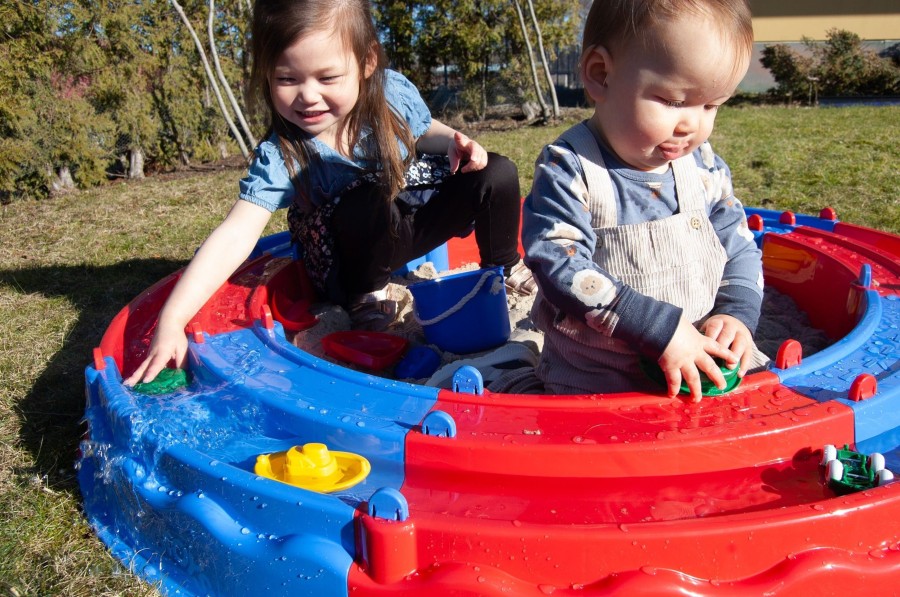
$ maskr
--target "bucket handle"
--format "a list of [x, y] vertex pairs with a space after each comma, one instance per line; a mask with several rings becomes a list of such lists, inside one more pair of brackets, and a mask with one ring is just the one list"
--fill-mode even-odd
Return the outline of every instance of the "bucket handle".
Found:
[[432, 325], [441, 321], [452, 315], [464, 307], [470, 300], [476, 296], [486, 281], [493, 275], [499, 275], [495, 270], [488, 270], [483, 273], [478, 281], [468, 293], [459, 299], [457, 303], [442, 313], [428, 320], [421, 320], [414, 310], [413, 314], [416, 320], [420, 325], [425, 326]]

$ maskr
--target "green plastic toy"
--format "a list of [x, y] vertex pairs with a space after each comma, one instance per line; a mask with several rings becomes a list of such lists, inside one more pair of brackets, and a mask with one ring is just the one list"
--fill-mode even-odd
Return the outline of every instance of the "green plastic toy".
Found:
[[172, 393], [188, 385], [188, 378], [186, 370], [167, 368], [161, 371], [152, 382], [142, 382], [134, 385], [133, 391], [144, 394], [151, 395], [158, 395]]
[[[701, 387], [701, 392], [703, 396], [719, 396], [734, 390], [741, 382], [742, 378], [738, 376], [739, 366], [729, 369], [723, 359], [714, 359], [723, 375], [726, 383], [725, 388], [720, 390], [715, 385], [703, 371], [700, 371]], [[660, 367], [655, 363], [645, 359], [641, 359], [640, 365], [647, 376], [654, 381], [664, 386], [666, 385], [665, 377]], [[680, 394], [689, 394], [690, 390], [686, 382], [683, 381], [680, 387]]]

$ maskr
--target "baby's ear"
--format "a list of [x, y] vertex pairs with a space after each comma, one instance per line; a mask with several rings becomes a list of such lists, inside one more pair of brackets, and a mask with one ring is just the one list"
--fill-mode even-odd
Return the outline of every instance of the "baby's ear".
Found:
[[583, 56], [581, 62], [581, 75], [585, 90], [588, 96], [596, 103], [600, 102], [604, 98], [606, 90], [606, 83], [611, 67], [611, 57], [607, 49], [604, 46], [596, 45], [590, 48]]

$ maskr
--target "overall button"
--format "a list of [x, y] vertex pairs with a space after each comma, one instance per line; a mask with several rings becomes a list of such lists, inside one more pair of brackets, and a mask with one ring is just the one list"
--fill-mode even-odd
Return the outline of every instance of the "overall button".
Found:
[[701, 223], [700, 218], [695, 216], [690, 219], [690, 225], [692, 228], [696, 230], [700, 228]]

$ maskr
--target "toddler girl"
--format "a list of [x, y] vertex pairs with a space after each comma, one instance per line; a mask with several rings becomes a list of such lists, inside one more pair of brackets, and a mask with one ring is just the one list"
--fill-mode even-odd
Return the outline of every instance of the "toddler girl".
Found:
[[170, 360], [183, 367], [187, 348], [184, 326], [248, 256], [274, 211], [287, 206], [292, 237], [301, 244], [310, 278], [322, 296], [347, 308], [355, 327], [383, 329], [394, 320], [396, 305], [386, 291], [390, 274], [405, 263], [474, 228], [482, 267], [501, 266], [514, 281], [529, 277], [517, 251], [520, 199], [516, 167], [507, 158], [486, 152], [478, 143], [432, 118], [416, 88], [400, 74], [386, 69], [367, 0], [256, 0], [253, 17], [251, 85], [260, 91], [270, 116], [269, 133], [257, 148], [247, 176], [240, 183], [240, 196], [225, 219], [200, 247], [164, 306], [146, 359], [125, 382], [151, 381]]

